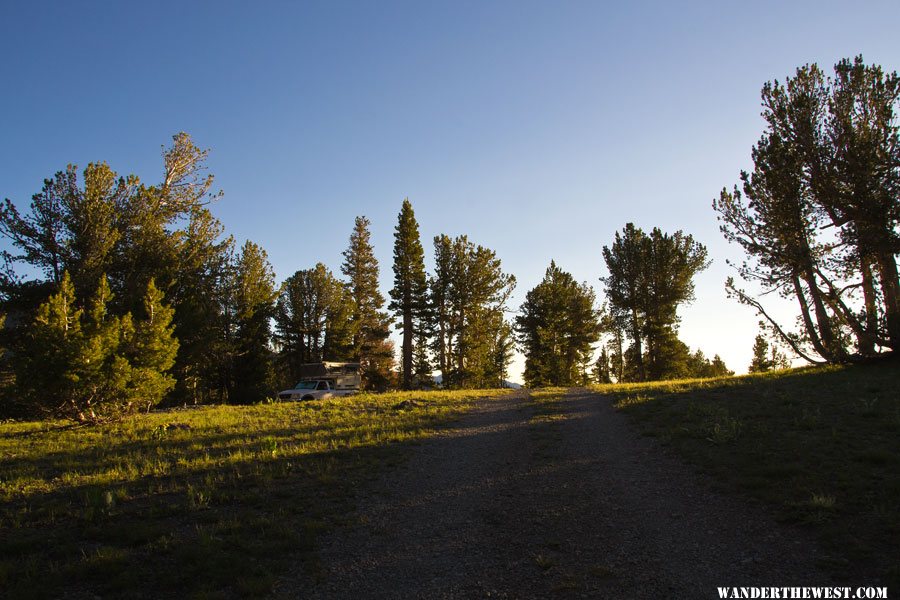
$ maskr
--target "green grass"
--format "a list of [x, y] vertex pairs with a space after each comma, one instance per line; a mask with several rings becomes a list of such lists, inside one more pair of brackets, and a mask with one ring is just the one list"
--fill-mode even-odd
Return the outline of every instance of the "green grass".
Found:
[[223, 406], [176, 410], [135, 416], [119, 423], [94, 427], [73, 427], [61, 422], [0, 423], [0, 595], [19, 598], [91, 594], [154, 598], [164, 596], [206, 598], [267, 595], [276, 578], [301, 562], [314, 575], [316, 536], [346, 518], [356, 486], [404, 458], [409, 447], [468, 410], [477, 398], [504, 392], [461, 391], [364, 395], [344, 399], [238, 407]]
[[892, 583], [900, 581], [900, 419], [900, 371], [896, 362], [877, 365], [801, 369], [755, 376], [594, 387], [599, 391], [614, 395], [617, 407], [636, 422], [643, 433], [655, 437], [711, 476], [725, 489], [748, 495], [771, 507], [779, 519], [813, 528], [830, 557], [826, 566], [839, 577], [855, 572], [883, 573]]
[[530, 390], [529, 395], [529, 402], [533, 411], [530, 423], [534, 424], [549, 423], [564, 418], [564, 411], [561, 403], [567, 391], [567, 388], [559, 388], [549, 387]]

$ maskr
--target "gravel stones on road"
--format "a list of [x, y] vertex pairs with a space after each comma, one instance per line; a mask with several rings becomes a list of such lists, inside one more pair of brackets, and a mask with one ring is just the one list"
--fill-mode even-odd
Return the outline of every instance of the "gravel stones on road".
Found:
[[544, 598], [549, 597], [630, 598], [715, 598], [717, 586], [754, 585], [828, 585], [828, 579], [815, 568], [816, 546], [798, 530], [777, 525], [760, 508], [712, 491], [709, 483], [651, 441], [635, 434], [606, 397], [576, 389], [552, 405], [551, 418], [543, 418], [525, 392], [481, 401], [477, 409], [414, 450], [411, 459], [360, 490], [354, 524], [334, 530], [320, 540], [321, 575], [314, 579], [300, 571], [279, 583], [276, 596], [284, 598]]

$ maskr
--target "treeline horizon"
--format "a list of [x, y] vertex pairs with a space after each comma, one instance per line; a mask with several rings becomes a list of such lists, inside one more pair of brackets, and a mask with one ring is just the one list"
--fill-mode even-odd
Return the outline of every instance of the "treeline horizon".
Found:
[[[388, 303], [379, 288], [380, 265], [374, 255], [367, 217], [357, 216], [338, 276], [322, 263], [297, 271], [278, 284], [264, 248], [248, 239], [239, 250], [210, 210], [213, 177], [204, 171], [208, 151], [199, 149], [187, 133], [178, 133], [163, 154], [164, 181], [148, 186], [133, 175], [121, 177], [105, 163], [91, 163], [80, 174], [73, 164], [46, 181], [24, 214], [8, 199], [0, 211], [0, 232], [18, 252], [4, 251], [0, 287], [3, 315], [4, 413], [60, 415], [95, 422], [159, 404], [248, 403], [265, 400], [300, 379], [300, 364], [327, 360], [361, 362], [364, 390], [434, 388], [436, 372], [443, 388], [502, 388], [517, 345], [526, 352], [526, 385], [566, 385], [647, 379], [620, 351], [600, 353], [604, 366], [593, 359], [593, 350], [603, 334], [615, 330], [615, 319], [596, 303], [593, 289], [585, 283], [572, 288], [572, 277], [551, 264], [547, 279], [530, 293], [522, 308], [531, 318], [507, 318], [516, 277], [504, 272], [495, 252], [462, 236], [437, 235], [433, 239], [434, 273], [425, 272], [423, 247], [411, 202], [403, 200], [395, 231], [393, 285]], [[716, 356], [715, 364], [678, 342], [679, 366], [651, 372], [650, 376], [698, 376], [730, 373]], [[156, 360], [137, 356], [133, 324], [156, 331], [154, 340], [136, 346], [156, 349]], [[564, 315], [573, 305], [572, 289], [589, 297], [578, 318]], [[149, 360], [155, 367], [152, 390], [135, 373]], [[402, 341], [397, 362], [390, 328], [398, 328]], [[656, 358], [663, 344], [657, 340], [646, 352]], [[550, 303], [533, 303], [542, 289]], [[28, 273], [41, 272], [44, 278], [25, 278]], [[581, 337], [571, 335], [572, 328], [582, 328]]]
[[[434, 272], [426, 272], [418, 224], [408, 198], [402, 203], [394, 233], [393, 282], [388, 301], [379, 289], [380, 266], [374, 254], [367, 217], [356, 217], [338, 276], [322, 263], [295, 272], [278, 285], [264, 248], [249, 240], [239, 249], [208, 207], [217, 197], [204, 164], [208, 155], [183, 131], [163, 153], [163, 180], [149, 186], [133, 175], [119, 176], [105, 163], [90, 163], [80, 174], [73, 164], [46, 181], [24, 213], [7, 199], [0, 210], [0, 235], [8, 241], [0, 277], [0, 311], [7, 322], [2, 332], [2, 414], [56, 414], [84, 421], [105, 420], [159, 404], [246, 403], [263, 401], [298, 380], [300, 364], [324, 360], [361, 362], [365, 390], [412, 389], [434, 386], [437, 371], [445, 388], [502, 387], [516, 347], [525, 353], [524, 383], [530, 387], [733, 375], [718, 355], [709, 360], [699, 348], [692, 352], [679, 338], [678, 307], [694, 300], [694, 276], [710, 264], [707, 248], [682, 231], [643, 230], [628, 222], [600, 252], [607, 271], [601, 304], [591, 284], [578, 282], [552, 260], [542, 281], [529, 291], [515, 318], [507, 318], [516, 277], [504, 272], [497, 253], [462, 236], [436, 235], [432, 240]], [[900, 148], [895, 112], [900, 86], [898, 76], [864, 64], [861, 58], [839, 62], [832, 79], [814, 65], [802, 67], [786, 84], [767, 83], [762, 90], [767, 128], [753, 151], [754, 171], [740, 174], [744, 190], [724, 191], [713, 204], [726, 239], [742, 245], [749, 259], [737, 268], [740, 277], [799, 302], [799, 329], [773, 320], [760, 301], [729, 278], [727, 290], [762, 316], [764, 327], [754, 342], [751, 372], [787, 366], [781, 343], [809, 362], [851, 362], [890, 354], [900, 342], [900, 289], [895, 259], [900, 249]], [[392, 326], [402, 335], [398, 352], [389, 338]]]

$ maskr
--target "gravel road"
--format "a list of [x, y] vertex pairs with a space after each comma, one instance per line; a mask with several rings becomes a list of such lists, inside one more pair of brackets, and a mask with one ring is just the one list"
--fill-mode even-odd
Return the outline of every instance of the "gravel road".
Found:
[[525, 393], [482, 401], [477, 409], [450, 428], [416, 448], [410, 460], [360, 492], [355, 524], [335, 530], [321, 541], [322, 574], [315, 583], [301, 571], [279, 583], [276, 596], [283, 598], [580, 598], [716, 598], [716, 586], [757, 585], [829, 585], [828, 577], [816, 569], [816, 545], [800, 531], [777, 524], [759, 507], [712, 490], [711, 482], [668, 454], [652, 440], [638, 436], [604, 396], [573, 389], [557, 406], [557, 419], [534, 418], [538, 411]]

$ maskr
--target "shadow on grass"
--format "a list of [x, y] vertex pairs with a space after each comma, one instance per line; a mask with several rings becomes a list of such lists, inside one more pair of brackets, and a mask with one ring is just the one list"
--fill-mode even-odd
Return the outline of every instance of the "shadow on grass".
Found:
[[842, 368], [810, 369], [750, 377], [669, 384], [665, 383], [631, 386], [626, 389], [596, 388], [611, 395], [619, 409], [634, 420], [644, 434], [656, 437], [676, 453], [714, 476], [724, 489], [736, 490], [770, 504], [782, 520], [801, 523], [814, 529], [836, 562], [826, 566], [837, 573], [860, 572], [883, 576], [893, 583], [900, 581], [900, 452], [900, 371], [895, 362]]
[[0, 438], [13, 439], [36, 437], [42, 435], [52, 432], [57, 432], [73, 430], [88, 427], [87, 425], [80, 423], [66, 423], [64, 424], [57, 424], [46, 428], [34, 429], [28, 429], [20, 431], [0, 433]]
[[[320, 425], [267, 429], [256, 434], [238, 433], [221, 433], [198, 430], [187, 433], [179, 432], [178, 437], [155, 439], [152, 430], [148, 430], [142, 438], [125, 441], [118, 441], [100, 446], [86, 442], [69, 449], [44, 452], [39, 457], [25, 456], [0, 459], [0, 474], [39, 473], [42, 479], [49, 480], [72, 474], [101, 476], [120, 469], [125, 465], [130, 470], [148, 470], [139, 477], [151, 476], [154, 466], [161, 462], [168, 466], [171, 460], [174, 472], [184, 476], [190, 469], [184, 466], [177, 467], [174, 463], [178, 458], [197, 456], [213, 462], [247, 450], [258, 451], [267, 443], [264, 438], [272, 438], [283, 444], [293, 442], [301, 443], [308, 442], [315, 433], [327, 431], [327, 427]], [[111, 475], [105, 478], [105, 484], [112, 486], [126, 483], [133, 479], [125, 475], [118, 477]], [[351, 432], [344, 435], [329, 434], [329, 439], [338, 444], [352, 437]], [[66, 484], [57, 484], [55, 491], [64, 491]], [[24, 492], [21, 496], [31, 496], [30, 492]], [[9, 480], [9, 474], [4, 479]]]
[[[172, 439], [110, 440], [106, 446], [55, 449], [41, 455], [9, 457], [0, 463], [0, 484], [29, 473], [51, 474], [50, 489], [26, 494], [7, 493], [9, 500], [0, 506], [4, 534], [0, 540], [0, 588], [12, 598], [55, 597], [70, 594], [127, 595], [131, 597], [252, 597], [268, 595], [275, 578], [301, 563], [313, 577], [316, 573], [315, 540], [322, 530], [339, 524], [353, 507], [354, 491], [385, 468], [404, 461], [412, 447], [443, 427], [453, 427], [465, 435], [466, 425], [452, 422], [461, 412], [415, 415], [385, 409], [368, 422], [365, 417], [350, 423], [336, 423], [333, 429], [326, 423], [263, 427], [246, 433], [204, 431], [200, 427], [174, 433]], [[168, 461], [176, 466], [163, 475], [145, 475], [128, 466], [105, 477], [103, 483], [53, 484], [52, 477], [74, 472], [98, 473], [144, 459]], [[496, 419], [512, 418], [497, 410]]]

